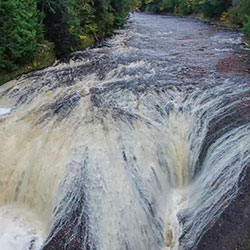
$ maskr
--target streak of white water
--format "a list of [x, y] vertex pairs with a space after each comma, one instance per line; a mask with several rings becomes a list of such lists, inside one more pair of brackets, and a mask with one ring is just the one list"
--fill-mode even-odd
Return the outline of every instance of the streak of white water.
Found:
[[11, 112], [11, 108], [0, 108], [0, 119], [6, 116], [7, 115]]
[[[182, 247], [184, 248], [190, 249], [195, 246], [205, 227], [211, 222], [211, 218], [215, 218], [218, 217], [225, 207], [235, 194], [237, 191], [237, 183], [243, 167], [249, 163], [250, 157], [249, 155], [250, 151], [249, 144], [250, 146], [250, 126], [248, 125], [233, 130], [226, 134], [215, 142], [209, 149], [202, 165], [202, 170], [199, 175], [191, 185], [189, 188], [190, 197], [192, 197], [192, 200], [190, 200], [188, 208], [185, 212], [189, 219], [184, 225], [184, 229], [186, 233], [185, 237], [182, 243]], [[200, 223], [201, 219], [204, 223]]]

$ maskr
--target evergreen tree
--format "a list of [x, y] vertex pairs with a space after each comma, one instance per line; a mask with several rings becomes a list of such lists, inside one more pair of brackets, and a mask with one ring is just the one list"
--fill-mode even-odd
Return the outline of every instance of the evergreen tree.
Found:
[[56, 54], [60, 56], [75, 50], [87, 47], [97, 40], [113, 33], [114, 29], [120, 27], [126, 22], [129, 12], [136, 4], [136, 0], [0, 0], [0, 69], [9, 70], [14, 70], [23, 65], [33, 61], [39, 51], [37, 48], [39, 42], [47, 44], [44, 38], [50, 42], [53, 42]]
[[228, 9], [227, 2], [226, 0], [208, 0], [203, 2], [201, 6], [201, 10], [207, 18], [208, 17], [220, 17], [224, 11], [225, 12]]
[[45, 38], [54, 43], [55, 45], [55, 51], [58, 56], [62, 55], [74, 50], [75, 46], [76, 48], [80, 42], [80, 37], [81, 31], [80, 20], [77, 14], [78, 0], [42, 0], [39, 4], [39, 10], [44, 13], [44, 18], [43, 23], [45, 27]]
[[111, 0], [111, 6], [114, 11], [114, 15], [115, 17], [114, 22], [114, 26], [117, 28], [121, 27], [126, 23], [129, 11], [137, 5], [137, 1], [135, 0]]
[[39, 16], [37, 10], [37, 4], [35, 0], [28, 0], [24, 1], [14, 0], [1, 0], [0, 3], [0, 68], [6, 70], [12, 70], [16, 68], [18, 64], [22, 64], [26, 63], [30, 61], [34, 58], [37, 46], [37, 37], [41, 29], [39, 22]]
[[114, 25], [114, 17], [112, 9], [110, 4], [110, 0], [94, 0], [95, 16], [95, 23], [97, 24], [98, 28], [98, 38], [102, 38], [105, 35], [111, 35], [113, 31]]

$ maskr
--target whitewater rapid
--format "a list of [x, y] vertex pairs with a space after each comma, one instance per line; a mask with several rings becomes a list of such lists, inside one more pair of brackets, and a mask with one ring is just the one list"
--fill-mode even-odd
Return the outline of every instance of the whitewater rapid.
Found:
[[216, 71], [216, 63], [234, 50], [241, 41], [241, 34], [206, 25], [198, 21], [183, 18], [137, 14], [122, 31], [96, 48], [73, 54], [66, 62], [57, 62], [52, 67], [23, 76], [0, 86], [0, 245], [6, 246], [4, 250], [28, 249], [139, 250], [161, 250], [194, 249], [202, 235], [237, 193], [237, 185], [240, 175], [250, 159], [250, 125], [245, 117], [249, 115], [249, 76], [222, 75]]

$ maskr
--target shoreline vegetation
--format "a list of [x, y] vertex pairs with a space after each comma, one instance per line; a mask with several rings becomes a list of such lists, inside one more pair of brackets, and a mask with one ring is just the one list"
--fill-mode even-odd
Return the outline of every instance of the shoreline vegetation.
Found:
[[71, 0], [33, 0], [27, 1], [11, 0], [0, 2], [0, 48], [0, 85], [21, 75], [51, 66], [55, 61], [74, 51], [83, 50], [94, 45], [101, 40], [112, 35], [115, 29], [122, 28], [128, 19], [130, 10], [139, 11], [153, 14], [153, 13], [193, 18], [212, 24], [224, 26], [228, 28], [236, 29], [245, 33], [244, 45], [249, 47], [250, 41], [250, 0]]
[[185, 15], [176, 13], [158, 13], [146, 11], [142, 12], [144, 13], [151, 14], [158, 14], [162, 15], [178, 17], [183, 18], [188, 18], [200, 21], [210, 25], [214, 25], [226, 28], [229, 30], [236, 31], [240, 32], [244, 34], [243, 41], [243, 45], [245, 45], [250, 51], [250, 37], [248, 36], [243, 32], [241, 27], [230, 22], [225, 22], [220, 19], [212, 19], [206, 18], [202, 15], [198, 14]]
[[57, 60], [72, 52], [82, 50], [94, 45], [103, 38], [111, 36], [115, 30], [121, 28], [126, 22], [129, 16], [129, 12], [139, 4], [138, 0], [31, 0], [27, 1], [13, 0], [2, 0], [0, 6], [0, 85], [23, 74], [50, 66]]
[[193, 18], [213, 24], [219, 25], [230, 28], [235, 29], [242, 31], [245, 35], [245, 39], [246, 43], [249, 43], [250, 37], [250, 0], [141, 0], [140, 9], [141, 11], [145, 12], [163, 14], [179, 16], [184, 16]]

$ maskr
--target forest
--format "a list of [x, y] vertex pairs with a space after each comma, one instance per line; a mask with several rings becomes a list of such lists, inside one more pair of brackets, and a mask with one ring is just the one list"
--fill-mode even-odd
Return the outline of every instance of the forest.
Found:
[[25, 64], [32, 62], [34, 63], [30, 67], [24, 70], [29, 71], [33, 68], [37, 68], [45, 66], [54, 61], [54, 56], [59, 57], [70, 52], [83, 49], [93, 44], [97, 41], [112, 34], [114, 30], [119, 28], [126, 22], [129, 12], [136, 4], [136, 0], [29, 0], [25, 1], [19, 0], [0, 0], [0, 72], [10, 72], [15, 71]]
[[[126, 22], [129, 12], [137, 7], [142, 11], [158, 13], [172, 13], [185, 15], [198, 14], [210, 19], [216, 18], [238, 26], [250, 37], [250, 0], [140, 0], [36, 0], [29, 0], [25, 1], [17, 0], [0, 0], [0, 76], [6, 76], [10, 72], [14, 72], [14, 76], [51, 65], [54, 61], [56, 57], [60, 57], [68, 53], [86, 48], [94, 44], [103, 38], [112, 35], [113, 31], [123, 26]], [[0, 83], [10, 79], [2, 77]]]

